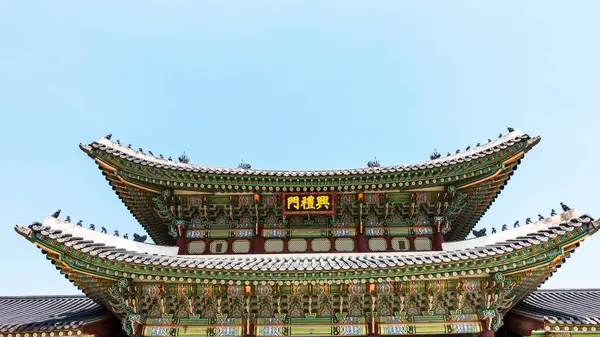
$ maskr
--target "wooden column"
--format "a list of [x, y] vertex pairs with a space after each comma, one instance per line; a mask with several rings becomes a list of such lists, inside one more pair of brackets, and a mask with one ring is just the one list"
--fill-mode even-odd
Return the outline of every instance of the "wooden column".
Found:
[[444, 238], [442, 233], [440, 232], [436, 232], [434, 235], [432, 244], [433, 243], [432, 247], [434, 251], [441, 251], [442, 249], [442, 245], [444, 241]]
[[181, 255], [187, 254], [187, 239], [184, 237], [181, 236], [177, 238], [176, 245], [178, 248], [178, 254]]

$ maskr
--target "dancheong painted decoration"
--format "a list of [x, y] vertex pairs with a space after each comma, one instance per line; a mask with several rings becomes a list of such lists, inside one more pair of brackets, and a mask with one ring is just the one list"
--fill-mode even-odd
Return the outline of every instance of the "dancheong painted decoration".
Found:
[[[143, 243], [147, 237], [135, 234], [132, 241], [124, 237], [59, 218], [59, 212], [29, 226], [16, 226], [16, 231], [41, 249], [50, 261], [90, 299], [114, 315], [127, 336], [387, 336], [412, 335], [551, 335], [596, 334], [600, 321], [549, 321], [527, 304], [535, 290], [569, 257], [580, 243], [599, 229], [600, 223], [562, 204], [563, 211], [497, 231], [475, 230], [475, 226], [496, 199], [525, 156], [541, 140], [514, 130], [495, 140], [443, 157], [436, 153], [430, 161], [410, 165], [386, 166], [370, 163], [368, 168], [312, 171], [284, 171], [252, 169], [247, 163], [237, 168], [220, 168], [191, 164], [186, 156], [174, 161], [112, 142], [109, 136], [79, 147], [95, 162], [119, 198], [147, 232], [153, 243]], [[466, 239], [472, 231], [476, 238]]]

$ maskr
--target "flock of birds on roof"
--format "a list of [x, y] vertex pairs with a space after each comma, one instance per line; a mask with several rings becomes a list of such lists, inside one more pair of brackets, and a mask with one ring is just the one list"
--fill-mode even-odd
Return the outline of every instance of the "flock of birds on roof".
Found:
[[[147, 235], [138, 235], [137, 233], [133, 233], [133, 241], [139, 242], [142, 243], [146, 241], [147, 239]], [[61, 210], [59, 209], [51, 215], [51, 217], [56, 218], [60, 217]], [[83, 227], [83, 222], [84, 221], [80, 220], [76, 223], [76, 226]], [[106, 228], [102, 226], [100, 232], [104, 234], [108, 233]], [[71, 219], [69, 215], [65, 219], [66, 223], [71, 223]], [[120, 237], [119, 232], [118, 230], [114, 230], [114, 236], [119, 237]], [[91, 230], [95, 230], [95, 225], [90, 223], [89, 228]], [[124, 239], [129, 239], [128, 235], [126, 232], [123, 236]]]
[[[481, 237], [487, 235], [487, 231], [486, 228], [484, 228], [480, 230], [473, 230], [472, 233], [475, 237]], [[571, 208], [562, 202], [560, 204], [563, 211], [569, 211]], [[525, 223], [527, 225], [533, 223], [531, 219], [532, 218], [527, 217]], [[518, 220], [513, 224], [513, 228], [521, 227]], [[502, 224], [501, 231], [505, 231], [508, 229], [506, 224]], [[550, 215], [550, 216], [554, 216], [557, 215], [555, 209], [552, 209]], [[541, 214], [538, 214], [538, 221], [541, 221], [545, 219]], [[497, 233], [496, 229], [492, 226], [491, 234], [493, 234]]]
[[[438, 159], [442, 157], [442, 155], [434, 149], [434, 151], [430, 156], [430, 160], [434, 160]], [[507, 129], [509, 133], [516, 131], [513, 128], [509, 127]], [[464, 150], [467, 151], [471, 149], [471, 146], [466, 146], [468, 147]], [[460, 149], [457, 149], [455, 153], [456, 154], [460, 153]], [[503, 137], [503, 135], [501, 132], [498, 137], [499, 138]], [[449, 151], [446, 156], [450, 156], [451, 154]], [[477, 143], [476, 146], [480, 146], [481, 144], [482, 143]], [[493, 141], [490, 139], [488, 139], [488, 143]]]
[[[375, 157], [375, 161], [367, 161], [367, 166], [370, 168], [376, 168], [381, 166], [378, 160]], [[185, 151], [178, 159], [180, 163], [188, 164], [190, 161], [189, 157], [185, 156]], [[243, 169], [250, 169], [253, 167], [248, 163], [247, 163], [242, 160], [238, 167], [238, 168]], [[434, 149], [434, 152], [430, 155], [430, 159], [433, 160], [441, 158], [442, 155]], [[108, 134], [103, 137], [109, 140], [112, 138], [112, 134]], [[507, 129], [509, 133], [514, 131], [514, 128], [508, 127]], [[143, 149], [139, 147], [138, 152], [144, 153]], [[159, 153], [159, 159], [164, 159], [163, 155]], [[148, 150], [148, 154], [154, 156], [153, 152]], [[172, 157], [169, 156], [167, 160], [169, 161], [173, 161]], [[466, 151], [470, 150], [472, 146], [467, 146]], [[120, 140], [116, 139], [117, 144], [121, 145]], [[460, 153], [460, 149], [456, 149], [456, 154]], [[129, 144], [127, 147], [131, 149], [133, 145]], [[482, 144], [477, 142], [476, 146], [480, 146]], [[500, 133], [498, 139], [504, 135]], [[449, 151], [446, 156], [450, 156], [451, 154]], [[491, 139], [488, 139], [488, 143], [492, 141]]]
[[[178, 158], [178, 162], [188, 164], [190, 161], [189, 157], [184, 153]], [[111, 140], [112, 136], [112, 134], [108, 134], [104, 136], [105, 139], [110, 140]], [[144, 153], [144, 149], [140, 148], [139, 147], [138, 152]], [[165, 159], [163, 155], [159, 153], [159, 158], [161, 159]], [[118, 138], [115, 142], [120, 145], [121, 145], [120, 139], [119, 141]], [[157, 157], [151, 152], [153, 151], [148, 151], [148, 154]], [[172, 157], [169, 156], [167, 159], [169, 161], [173, 161]], [[130, 143], [127, 147], [131, 149], [132, 149], [132, 145]]]

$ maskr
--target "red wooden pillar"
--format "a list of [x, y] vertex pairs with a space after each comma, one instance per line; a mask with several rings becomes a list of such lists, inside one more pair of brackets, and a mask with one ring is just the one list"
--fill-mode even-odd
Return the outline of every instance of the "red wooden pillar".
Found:
[[436, 251], [441, 251], [442, 249], [442, 245], [444, 241], [444, 237], [442, 233], [441, 232], [437, 232], [434, 234], [433, 241], [433, 250]]
[[178, 248], [178, 253], [179, 255], [183, 255], [187, 253], [187, 240], [185, 237], [181, 237], [181, 236], [177, 238], [176, 245]]
[[369, 251], [368, 246], [367, 238], [365, 234], [358, 234], [356, 238], [356, 244], [357, 252], [367, 252]]

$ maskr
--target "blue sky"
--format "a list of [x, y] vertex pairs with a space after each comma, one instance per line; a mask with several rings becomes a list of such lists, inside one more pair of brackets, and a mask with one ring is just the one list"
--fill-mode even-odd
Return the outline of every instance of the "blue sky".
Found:
[[[425, 161], [434, 148], [444, 154], [495, 137], [509, 126], [543, 137], [541, 143], [530, 153], [478, 227], [498, 226], [542, 214], [547, 215], [562, 202], [600, 218], [598, 139], [600, 100], [599, 1], [343, 1], [100, 1], [0, 1], [0, 140], [3, 144], [0, 169], [2, 223], [0, 241], [3, 276], [0, 280], [1, 295], [78, 293], [77, 289], [60, 275], [35, 247], [13, 232], [14, 225], [39, 221], [59, 207], [65, 216], [132, 233], [141, 229], [108, 185], [92, 161], [78, 149], [79, 142], [90, 142], [109, 132], [124, 143], [176, 157], [185, 151], [195, 163], [235, 167], [242, 158], [257, 168], [305, 169], [360, 167], [375, 156], [385, 165]], [[543, 288], [600, 287], [600, 269], [595, 267], [600, 249], [600, 234], [587, 240]]]

